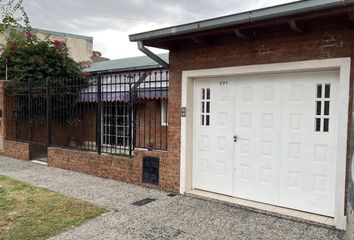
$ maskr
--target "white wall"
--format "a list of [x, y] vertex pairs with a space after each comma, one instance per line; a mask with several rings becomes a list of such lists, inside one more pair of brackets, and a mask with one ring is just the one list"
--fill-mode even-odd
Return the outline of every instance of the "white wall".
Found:
[[[51, 40], [59, 40], [65, 42], [68, 46], [71, 57], [77, 62], [86, 61], [90, 61], [91, 59], [92, 54], [93, 50], [93, 39], [89, 37], [81, 36], [77, 36], [72, 34], [68, 34], [56, 32], [44, 31], [38, 30], [37, 36], [41, 39], [45, 39], [48, 35]], [[4, 35], [0, 35], [0, 43], [4, 43], [5, 41], [5, 37]]]
[[[71, 57], [76, 61], [78, 62], [85, 61], [90, 61], [91, 59], [93, 48], [93, 41], [88, 39], [75, 37], [71, 35], [69, 36], [62, 36], [50, 35], [50, 39], [53, 40], [60, 40], [64, 42], [65, 42], [69, 49]], [[40, 39], [45, 39], [48, 35], [40, 32], [37, 34]]]

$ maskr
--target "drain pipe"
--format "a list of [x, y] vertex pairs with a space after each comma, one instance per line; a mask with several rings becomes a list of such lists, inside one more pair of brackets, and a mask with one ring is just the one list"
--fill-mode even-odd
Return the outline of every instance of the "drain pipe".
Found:
[[138, 49], [141, 51], [156, 62], [158, 63], [166, 69], [170, 68], [169, 67], [169, 64], [157, 55], [155, 54], [145, 47], [142, 41], [137, 41]]

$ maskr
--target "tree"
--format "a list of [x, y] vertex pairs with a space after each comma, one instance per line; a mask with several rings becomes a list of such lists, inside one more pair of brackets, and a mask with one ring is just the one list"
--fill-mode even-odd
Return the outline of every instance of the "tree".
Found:
[[59, 78], [77, 78], [82, 76], [82, 67], [70, 57], [69, 50], [64, 42], [57, 40], [51, 41], [49, 37], [43, 40], [39, 39], [36, 32], [30, 27], [30, 22], [23, 5], [23, 0], [0, 0], [0, 11], [2, 23], [0, 30], [6, 39], [5, 43], [1, 44], [0, 53], [0, 77], [4, 77], [8, 73], [9, 78], [14, 84], [19, 85], [22, 83], [27, 82], [30, 78], [37, 82], [45, 82], [46, 77]]
[[16, 27], [17, 28], [21, 27], [22, 28], [30, 28], [30, 22], [27, 14], [23, 6], [23, 0], [0, 0], [0, 10], [1, 18], [0, 33], [4, 33], [7, 29]]
[[[0, 78], [4, 79], [7, 73], [9, 81], [8, 88], [12, 95], [17, 96], [18, 111], [18, 116], [25, 120], [29, 116], [28, 109], [28, 96], [31, 92], [31, 105], [36, 106], [31, 114], [32, 118], [41, 120], [45, 119], [45, 111], [41, 110], [46, 108], [48, 93], [48, 84], [50, 84], [51, 92], [55, 94], [51, 101], [52, 116], [63, 123], [68, 123], [77, 120], [79, 116], [76, 115], [75, 107], [78, 102], [78, 98], [83, 88], [87, 87], [88, 81], [82, 70], [82, 66], [70, 57], [68, 48], [64, 42], [59, 40], [52, 41], [48, 38], [42, 40], [38, 38], [35, 32], [24, 29], [14, 29], [10, 31], [5, 43], [2, 46], [0, 58]], [[36, 109], [39, 109], [39, 113], [33, 112]]]
[[4, 78], [7, 70], [8, 78], [10, 80], [17, 86], [21, 86], [26, 83], [30, 79], [37, 83], [43, 82], [44, 83], [47, 77], [54, 79], [72, 78], [72, 79], [82, 77], [83, 73], [80, 64], [76, 63], [70, 56], [68, 48], [64, 42], [59, 40], [55, 40], [53, 41], [48, 38], [42, 40], [38, 38], [36, 32], [23, 29], [12, 29], [6, 38], [6, 42], [2, 46], [0, 58], [0, 77]]
[[[17, 105], [16, 116], [25, 119], [32, 115], [33, 120], [45, 118], [45, 112], [41, 111], [37, 113], [33, 112], [29, 115], [28, 108], [29, 103], [37, 107], [32, 109], [46, 109], [48, 95], [47, 91], [48, 83], [56, 91], [60, 93], [55, 95], [51, 102], [53, 116], [64, 123], [77, 119], [74, 109], [81, 90], [88, 85], [81, 66], [72, 59], [69, 53], [69, 50], [64, 41], [56, 40], [52, 41], [49, 37], [42, 39], [38, 38], [37, 33], [30, 27], [27, 15], [22, 5], [22, 0], [0, 0], [0, 10], [2, 23], [0, 26], [0, 34], [5, 35], [5, 42], [0, 45], [0, 79], [9, 79], [8, 92], [15, 96]], [[28, 97], [31, 93], [31, 101], [29, 102]]]

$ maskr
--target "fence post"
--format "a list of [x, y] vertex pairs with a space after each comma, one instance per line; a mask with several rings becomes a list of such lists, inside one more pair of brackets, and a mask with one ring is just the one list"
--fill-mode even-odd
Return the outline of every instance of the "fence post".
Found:
[[28, 110], [29, 128], [29, 140], [31, 144], [33, 140], [33, 127], [32, 110], [32, 81], [31, 77], [28, 81], [28, 92], [29, 90], [28, 99]]
[[132, 139], [133, 135], [132, 122], [133, 121], [132, 116], [133, 107], [132, 100], [133, 102], [132, 95], [132, 90], [133, 92], [132, 86], [131, 77], [129, 77], [129, 121], [129, 135], [128, 133], [129, 139], [129, 154], [130, 158], [132, 155]]
[[19, 137], [19, 112], [18, 114], [19, 110], [18, 111], [19, 107], [19, 97], [15, 95], [14, 94], [15, 98], [14, 96], [14, 100], [15, 112], [14, 110], [13, 115], [15, 118], [15, 140], [18, 141]]
[[47, 132], [47, 141], [49, 147], [52, 143], [52, 114], [51, 97], [51, 92], [50, 79], [48, 76], [46, 79], [47, 91], [46, 90], [47, 95], [46, 97], [47, 101]]
[[102, 78], [101, 74], [98, 74], [97, 79], [97, 100], [96, 119], [96, 139], [97, 153], [100, 154], [102, 153], [102, 148], [101, 143], [102, 145], [101, 136], [101, 125], [102, 101], [102, 87], [101, 89], [102, 83]]

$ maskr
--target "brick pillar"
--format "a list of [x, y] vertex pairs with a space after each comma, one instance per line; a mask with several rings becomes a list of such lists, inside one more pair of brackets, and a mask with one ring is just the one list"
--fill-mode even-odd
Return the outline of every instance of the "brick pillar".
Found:
[[5, 88], [9, 81], [1, 80], [0, 81], [0, 152], [3, 152], [4, 146], [4, 141], [6, 133], [5, 118], [5, 100], [6, 102], [5, 95]]

